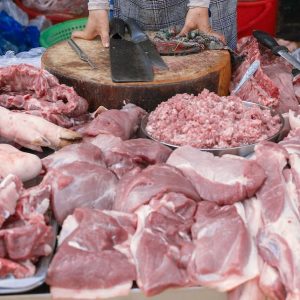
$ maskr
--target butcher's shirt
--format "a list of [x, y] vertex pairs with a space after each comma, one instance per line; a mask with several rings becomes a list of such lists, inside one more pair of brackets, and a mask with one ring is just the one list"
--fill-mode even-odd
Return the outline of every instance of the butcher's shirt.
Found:
[[[166, 0], [162, 1], [144, 0], [114, 0], [114, 16], [124, 19], [131, 18], [135, 19], [144, 30], [152, 30], [154, 31], [176, 25], [182, 26], [184, 25], [187, 12], [190, 7], [207, 7], [210, 11], [210, 22], [213, 30], [222, 34], [225, 36], [228, 46], [232, 48], [236, 48], [237, 31], [236, 24], [237, 16], [236, 12], [237, 4], [237, 0]], [[89, 0], [88, 5], [89, 10], [104, 9], [109, 9], [109, 0]]]

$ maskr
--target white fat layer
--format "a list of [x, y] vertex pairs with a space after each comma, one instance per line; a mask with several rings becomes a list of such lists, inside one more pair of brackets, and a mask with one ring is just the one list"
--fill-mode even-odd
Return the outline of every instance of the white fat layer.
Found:
[[117, 285], [111, 288], [103, 289], [68, 289], [64, 288], [52, 287], [51, 290], [52, 298], [55, 299], [82, 299], [80, 300], [87, 299], [103, 299], [115, 297], [120, 296], [124, 296], [128, 295], [130, 290], [132, 286], [132, 281], [128, 281], [128, 282]]
[[65, 239], [79, 226], [79, 224], [76, 219], [73, 215], [69, 215], [65, 220], [63, 224], [62, 229], [59, 236], [58, 241], [58, 246], [60, 246]]

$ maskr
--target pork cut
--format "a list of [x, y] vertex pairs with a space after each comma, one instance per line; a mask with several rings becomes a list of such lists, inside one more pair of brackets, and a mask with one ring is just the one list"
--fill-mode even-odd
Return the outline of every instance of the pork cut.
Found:
[[167, 163], [181, 170], [188, 180], [190, 180], [202, 199], [215, 202], [220, 205], [231, 204], [245, 199], [254, 195], [257, 190], [261, 187], [266, 177], [264, 171], [256, 162], [235, 156], [225, 155], [222, 157], [215, 157], [210, 153], [201, 151], [190, 146], [183, 146], [175, 150], [168, 159]]
[[53, 212], [58, 223], [62, 224], [64, 220], [68, 215], [73, 213], [74, 209], [80, 207], [85, 207], [103, 209], [112, 209], [114, 202], [118, 180], [114, 174], [110, 170], [98, 165], [85, 162], [73, 162], [50, 170], [43, 179], [41, 186], [46, 185], [51, 185], [51, 204]]
[[164, 193], [171, 192], [180, 193], [191, 199], [199, 202], [200, 198], [192, 184], [188, 181], [180, 171], [174, 167], [164, 164], [158, 164], [156, 165], [150, 166], [143, 170], [128, 174], [122, 177], [117, 187], [115, 202], [113, 208], [118, 211], [133, 212], [141, 206], [148, 203], [153, 199], [160, 198]]
[[94, 137], [100, 134], [111, 134], [115, 136], [119, 137], [123, 140], [126, 140], [132, 137], [136, 132], [139, 127], [142, 118], [146, 113], [143, 109], [133, 104], [127, 104], [120, 110], [115, 109], [107, 110], [99, 114], [96, 118], [86, 125], [77, 130], [84, 135]]
[[38, 156], [28, 153], [23, 152], [12, 146], [7, 144], [0, 144], [0, 178], [3, 178], [10, 174], [16, 175], [18, 177], [23, 181], [27, 181], [32, 179], [36, 177], [40, 174], [42, 168], [42, 164], [40, 159]]
[[[64, 239], [58, 249], [50, 265], [46, 281], [51, 287], [51, 291], [53, 298], [86, 299], [105, 298], [125, 295], [129, 293], [133, 282], [136, 278], [136, 270], [130, 253], [129, 246], [136, 227], [136, 217], [133, 215], [110, 211], [102, 211], [85, 208], [75, 209], [74, 215], [68, 217], [63, 225], [62, 232]], [[73, 225], [71, 229], [67, 228], [71, 222]]]
[[18, 110], [24, 112], [37, 116], [42, 117], [51, 122], [63, 127], [70, 127], [85, 122], [89, 117], [87, 113], [88, 106], [88, 102], [77, 94], [72, 87], [60, 84], [56, 78], [45, 70], [36, 68], [32, 66], [24, 64], [0, 68], [0, 105], [5, 108]]
[[13, 276], [18, 279], [33, 276], [35, 273], [35, 267], [30, 261], [20, 262], [15, 262], [11, 260], [3, 258], [0, 258], [0, 278], [6, 278], [8, 274], [14, 275]]
[[137, 230], [132, 239], [131, 249], [137, 269], [137, 284], [146, 296], [152, 296], [161, 292], [168, 288], [188, 286], [189, 282], [187, 271], [187, 264], [192, 253], [193, 245], [191, 240], [190, 231], [197, 205], [195, 201], [188, 198], [181, 194], [173, 193], [166, 193], [160, 198], [151, 201], [149, 205], [144, 205], [137, 210], [138, 220]]
[[286, 137], [281, 141], [278, 143], [283, 147], [284, 147], [289, 154], [294, 154], [292, 153], [299, 154], [300, 154], [300, 128], [295, 128], [290, 131], [287, 137]]
[[61, 149], [46, 157], [42, 161], [43, 167], [47, 170], [54, 168], [60, 167], [67, 164], [78, 161], [85, 162], [98, 165], [104, 167], [106, 166], [104, 161], [104, 157], [102, 151], [97, 147], [91, 144], [87, 143], [81, 143], [69, 145]]
[[38, 151], [42, 151], [42, 147], [48, 147], [53, 149], [57, 149], [79, 140], [81, 139], [81, 135], [78, 133], [68, 129], [63, 128], [51, 123], [40, 117], [35, 116], [18, 112], [12, 112], [5, 108], [0, 107], [0, 136], [17, 143], [24, 147]]
[[221, 207], [215, 203], [207, 201], [198, 202], [198, 207], [196, 215], [196, 221], [192, 228], [192, 236], [195, 246], [195, 248], [188, 265], [188, 273], [193, 284], [215, 288], [221, 291], [228, 291], [258, 276], [259, 273], [257, 251], [255, 245], [249, 233], [246, 225], [245, 214], [242, 204], [228, 205]]
[[22, 191], [23, 186], [22, 183], [19, 178], [14, 175], [9, 175], [3, 179], [0, 184], [0, 228], [1, 228], [3, 224], [9, 217], [15, 213], [16, 205]]

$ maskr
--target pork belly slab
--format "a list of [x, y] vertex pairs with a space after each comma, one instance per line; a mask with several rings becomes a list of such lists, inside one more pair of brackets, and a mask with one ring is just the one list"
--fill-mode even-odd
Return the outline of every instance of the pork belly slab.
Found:
[[62, 231], [63, 239], [50, 265], [46, 281], [51, 287], [51, 292], [54, 299], [72, 298], [75, 299], [99, 299], [124, 295], [128, 294], [136, 277], [136, 270], [129, 250], [129, 246], [136, 227], [136, 217], [133, 215], [110, 211], [102, 211], [85, 208], [75, 209], [74, 214], [66, 219], [63, 225]]
[[32, 179], [36, 177], [40, 174], [42, 167], [41, 161], [39, 157], [35, 155], [28, 153], [23, 152], [12, 146], [8, 144], [0, 144], [0, 179], [5, 177], [10, 174], [16, 175], [18, 177], [23, 181], [27, 181]]
[[181, 171], [171, 166], [164, 164], [158, 164], [156, 165], [150, 166], [143, 170], [128, 174], [122, 177], [117, 187], [115, 202], [113, 208], [114, 210], [128, 212], [133, 212], [141, 206], [148, 203], [153, 199], [160, 198], [165, 192], [171, 192], [180, 193], [191, 199], [198, 201], [200, 200], [200, 198], [192, 184], [186, 179]]
[[215, 157], [210, 153], [201, 151], [190, 146], [184, 146], [177, 149], [172, 153], [166, 163], [173, 166], [181, 170], [186, 177], [193, 185], [203, 200], [212, 201], [220, 205], [231, 204], [253, 196], [263, 183], [266, 177], [264, 170], [254, 161], [234, 156], [228, 155], [221, 157]]

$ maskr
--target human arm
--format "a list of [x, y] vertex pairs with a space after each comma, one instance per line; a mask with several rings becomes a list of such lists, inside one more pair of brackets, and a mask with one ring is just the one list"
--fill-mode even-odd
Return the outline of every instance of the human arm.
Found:
[[190, 0], [188, 4], [189, 9], [187, 14], [186, 17], [185, 24], [182, 30], [179, 35], [185, 35], [191, 31], [197, 29], [207, 34], [215, 36], [225, 43], [225, 37], [221, 34], [214, 31], [213, 30], [210, 25], [209, 18], [209, 9], [210, 0]]
[[83, 31], [77, 31], [73, 32], [72, 37], [75, 37], [89, 40], [93, 39], [97, 36], [100, 36], [102, 43], [104, 47], [109, 47], [109, 18], [108, 14], [109, 6], [108, 0], [90, 0], [88, 3], [89, 15], [87, 25]]

